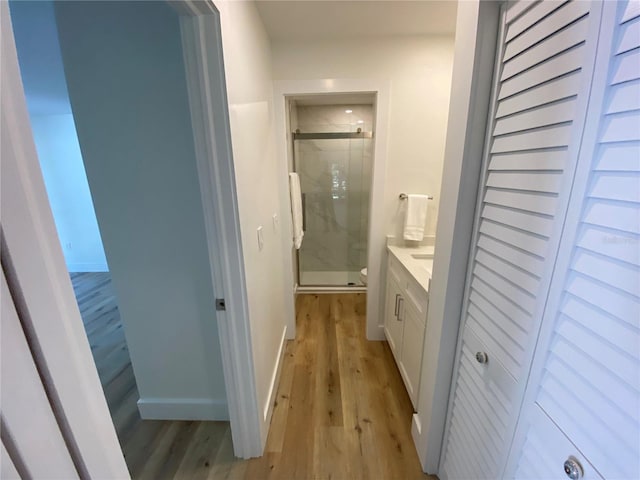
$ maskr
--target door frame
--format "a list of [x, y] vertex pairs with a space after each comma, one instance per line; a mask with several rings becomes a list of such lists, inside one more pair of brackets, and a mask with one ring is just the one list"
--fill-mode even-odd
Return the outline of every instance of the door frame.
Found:
[[225, 309], [216, 312], [229, 414], [235, 455], [242, 458], [260, 457], [263, 452], [261, 437], [261, 415], [258, 403], [249, 316], [232, 147], [223, 54], [220, 13], [212, 1], [187, 0], [177, 1], [170, 0], [169, 4], [180, 14], [180, 26], [197, 165], [212, 278], [216, 295], [225, 300]]
[[[366, 336], [368, 340], [384, 340], [383, 320], [384, 298], [383, 280], [385, 271], [385, 255], [386, 239], [382, 215], [374, 216], [370, 213], [383, 211], [384, 197], [384, 181], [386, 172], [389, 116], [389, 102], [391, 86], [389, 81], [369, 79], [314, 79], [312, 80], [283, 80], [274, 82], [274, 105], [278, 154], [280, 159], [280, 174], [281, 182], [279, 186], [282, 205], [290, 205], [288, 178], [288, 164], [289, 150], [288, 145], [291, 140], [291, 132], [288, 132], [288, 116], [286, 108], [288, 97], [296, 96], [347, 93], [371, 93], [375, 95], [374, 151], [370, 197], [367, 266], [368, 271]], [[295, 339], [295, 313], [294, 300], [296, 285], [294, 278], [291, 250], [292, 246], [293, 229], [290, 216], [287, 223], [288, 235], [283, 235], [283, 249], [285, 253], [285, 281], [292, 289], [291, 299], [287, 299], [288, 314], [286, 320], [288, 339]]]
[[[22, 317], [27, 319], [24, 326], [66, 442], [83, 475], [89, 477], [128, 478], [128, 472], [106, 402], [67, 271], [39, 165], [25, 99], [8, 4], [0, 4], [0, 19], [2, 27], [1, 61], [2, 209], [1, 228], [3, 265], [7, 265], [7, 280]], [[220, 28], [220, 15], [213, 2], [189, 1], [169, 3], [179, 12], [183, 44], [193, 47], [192, 53], [185, 52], [189, 93], [206, 230], [212, 276], [218, 296], [226, 300], [226, 311], [218, 311], [217, 319], [235, 456], [247, 458], [261, 455], [260, 426], [249, 325], [247, 301], [230, 135]]]
[[438, 474], [451, 389], [473, 231], [486, 128], [488, 120], [501, 5], [505, 0], [494, 2], [476, 0], [458, 3], [452, 84], [440, 203], [437, 225], [433, 269], [429, 292], [429, 303], [425, 331], [417, 410], [412, 419], [412, 436], [423, 470], [431, 474]]
[[89, 478], [130, 478], [103, 392], [75, 298], [50, 208], [34, 143], [18, 62], [8, 3], [0, 1], [1, 47], [0, 91], [1, 127], [1, 216], [2, 262], [10, 291], [23, 324], [23, 328], [64, 439], [80, 475]]

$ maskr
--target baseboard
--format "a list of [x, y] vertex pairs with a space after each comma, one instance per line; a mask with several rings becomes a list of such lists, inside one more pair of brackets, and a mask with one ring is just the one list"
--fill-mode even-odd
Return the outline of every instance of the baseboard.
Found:
[[68, 272], [72, 273], [81, 272], [109, 272], [108, 265], [105, 263], [68, 263], [67, 268]]
[[199, 420], [222, 421], [228, 421], [229, 417], [228, 408], [226, 400], [220, 399], [160, 398], [140, 398], [137, 403], [141, 418], [152, 420]]
[[386, 340], [386, 337], [384, 331], [384, 325], [378, 325], [376, 329], [374, 331], [373, 335], [367, 335], [367, 340], [372, 341], [379, 341]]
[[283, 362], [287, 329], [285, 325], [282, 335], [277, 358], [277, 362], [273, 371], [267, 399], [263, 409], [263, 421], [266, 422], [269, 420], [274, 408], [279, 380]]

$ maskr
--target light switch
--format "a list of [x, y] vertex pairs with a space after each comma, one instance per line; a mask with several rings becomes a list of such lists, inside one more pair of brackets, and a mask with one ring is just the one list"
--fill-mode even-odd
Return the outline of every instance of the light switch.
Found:
[[262, 251], [264, 245], [263, 232], [263, 228], [264, 227], [260, 226], [257, 228], [257, 232], [258, 246], [259, 251]]
[[274, 232], [277, 232], [279, 224], [279, 220], [278, 215], [274, 213], [272, 217], [273, 222], [273, 226]]

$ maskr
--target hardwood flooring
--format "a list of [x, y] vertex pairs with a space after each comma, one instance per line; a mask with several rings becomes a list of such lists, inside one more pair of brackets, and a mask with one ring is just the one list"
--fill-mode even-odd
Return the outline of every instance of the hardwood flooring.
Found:
[[140, 419], [136, 404], [138, 395], [109, 273], [72, 273], [72, 280], [100, 377], [116, 429], [132, 478], [155, 479], [408, 479], [436, 478], [422, 473], [410, 434], [412, 406], [386, 342], [368, 342], [365, 338], [365, 294], [300, 295], [297, 300], [297, 339], [287, 343], [278, 392], [264, 457], [245, 461], [234, 458], [229, 422], [148, 421]]
[[229, 422], [162, 421], [142, 420], [137, 409], [138, 394], [115, 295], [109, 273], [72, 273], [71, 278], [77, 300], [103, 389], [126, 462], [133, 479], [182, 479], [229, 478], [230, 467], [241, 463], [233, 455]]
[[297, 338], [287, 344], [276, 403], [264, 457], [248, 462], [246, 478], [292, 479], [413, 479], [432, 478], [422, 472], [410, 433], [413, 409], [387, 343], [367, 341], [365, 337], [365, 317], [366, 294], [298, 295], [296, 308]]

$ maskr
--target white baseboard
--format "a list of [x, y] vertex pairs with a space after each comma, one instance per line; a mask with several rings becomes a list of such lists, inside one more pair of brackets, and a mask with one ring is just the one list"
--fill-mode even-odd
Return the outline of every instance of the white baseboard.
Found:
[[372, 341], [377, 341], [386, 340], [386, 337], [384, 331], [384, 325], [377, 325], [378, 328], [373, 331], [373, 335], [367, 335], [367, 340]]
[[72, 273], [79, 272], [109, 272], [108, 265], [105, 263], [68, 263], [67, 268], [68, 272]]
[[273, 411], [276, 398], [274, 397], [277, 393], [284, 355], [287, 328], [285, 325], [282, 335], [277, 357], [277, 361], [273, 371], [268, 395], [263, 410], [263, 421], [265, 422], [270, 421], [270, 417]]
[[203, 399], [181, 398], [140, 398], [137, 403], [141, 418], [143, 419], [166, 420], [199, 420], [222, 421], [229, 421], [229, 415], [226, 399]]

